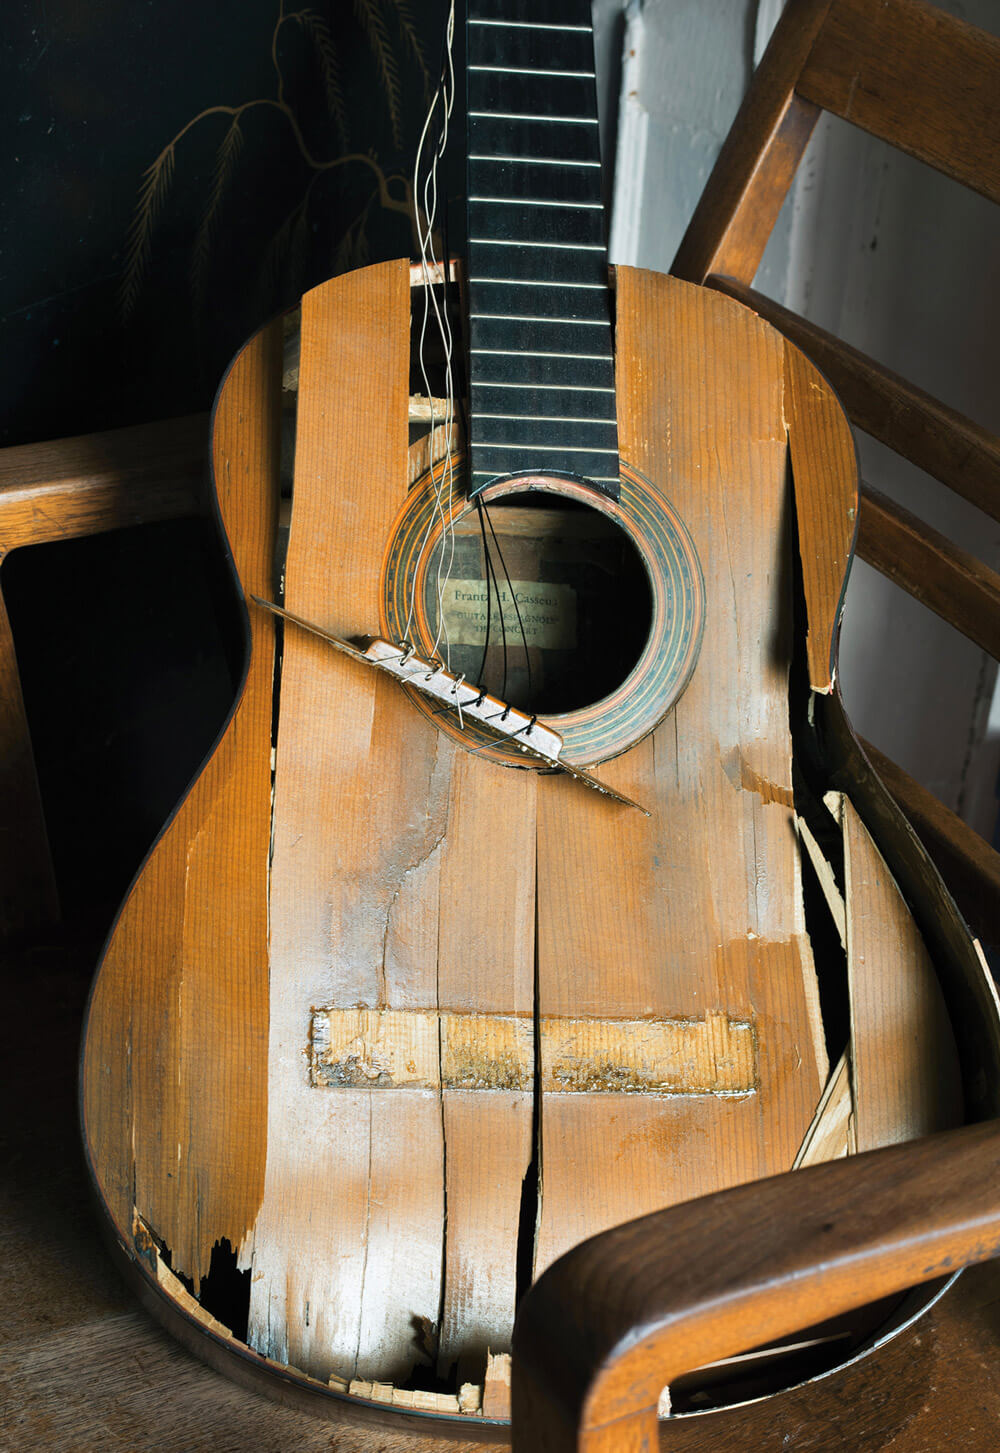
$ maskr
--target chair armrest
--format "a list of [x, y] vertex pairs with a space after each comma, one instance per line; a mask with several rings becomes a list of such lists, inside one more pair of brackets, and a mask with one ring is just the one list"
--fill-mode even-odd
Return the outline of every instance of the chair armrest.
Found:
[[0, 449], [0, 553], [21, 546], [79, 537], [199, 512], [203, 507], [203, 481], [208, 460], [209, 414], [197, 414], [75, 437]]
[[658, 1446], [657, 1405], [661, 1390], [682, 1373], [1000, 1254], [1000, 1121], [993, 1121], [744, 1185], [635, 1220], [582, 1243], [549, 1267], [525, 1298], [514, 1332], [512, 1398], [515, 1453], [650, 1453]]

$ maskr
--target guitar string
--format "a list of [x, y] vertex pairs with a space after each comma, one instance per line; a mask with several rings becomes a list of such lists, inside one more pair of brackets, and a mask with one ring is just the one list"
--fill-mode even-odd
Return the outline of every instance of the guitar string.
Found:
[[[450, 648], [443, 600], [454, 562], [455, 536], [453, 520], [455, 485], [455, 471], [452, 446], [455, 412], [455, 393], [453, 359], [454, 345], [449, 310], [438, 301], [433, 285], [439, 267], [448, 268], [447, 255], [441, 264], [437, 258], [434, 237], [438, 206], [438, 167], [446, 148], [456, 92], [454, 58], [455, 0], [451, 0], [446, 31], [445, 60], [440, 81], [428, 108], [415, 159], [413, 182], [423, 288], [423, 311], [418, 348], [421, 377], [430, 408], [430, 439], [432, 455], [437, 421], [427, 362], [427, 336], [432, 310], [444, 353], [445, 371], [445, 408], [443, 426], [446, 453], [436, 477], [431, 463], [435, 501], [417, 555], [418, 560], [426, 547], [436, 520], [441, 521], [441, 535], [436, 574], [438, 621], [430, 656], [435, 659], [443, 639], [446, 663], [450, 666]], [[422, 185], [421, 170], [424, 152], [439, 104], [441, 111], [438, 133]], [[403, 641], [409, 642], [416, 608], [417, 573], [414, 569]]]
[[[451, 353], [450, 320], [442, 313], [433, 289], [437, 261], [433, 233], [437, 212], [437, 164], [446, 142], [451, 98], [446, 89], [447, 85], [451, 34], [446, 42], [446, 65], [442, 80], [432, 101], [418, 147], [414, 173], [414, 193], [417, 210], [423, 290], [423, 313], [418, 350], [420, 369], [430, 412], [430, 439], [432, 455], [438, 422], [434, 404], [434, 391], [429, 381], [426, 351], [428, 326], [432, 308], [441, 341], [445, 364], [445, 417], [444, 422], [446, 455], [435, 478], [433, 456], [431, 468], [434, 491], [434, 506], [420, 548], [420, 555], [425, 550], [434, 521], [440, 518], [442, 530], [437, 579], [439, 602], [438, 630], [430, 656], [435, 657], [440, 642], [442, 618], [441, 602], [442, 590], [441, 571], [447, 546], [447, 520], [444, 509], [444, 495], [451, 463], [449, 434], [453, 415], [453, 383], [451, 375]], [[440, 101], [444, 113], [423, 188], [423, 215], [420, 211], [421, 196], [420, 175], [422, 155], [435, 110]], [[407, 619], [406, 636], [409, 640], [416, 600], [416, 574], [411, 583], [410, 611]]]
[[481, 499], [477, 497], [476, 503], [477, 515], [481, 533], [484, 565], [484, 574], [486, 578], [486, 617], [483, 650], [478, 675], [478, 681], [484, 681], [491, 630], [492, 604], [492, 592], [490, 586], [489, 570], [490, 568], [489, 551], [484, 514], [484, 507]]
[[[530, 654], [526, 633], [514, 585], [498, 540], [488, 508], [484, 506], [484, 511], [494, 546], [502, 568], [513, 607], [524, 652], [527, 683], [527, 699], [531, 701], [532, 691], [532, 676]], [[504, 629], [504, 681], [506, 690], [506, 676], [507, 672], [506, 657], [507, 648], [506, 641], [506, 633]], [[501, 624], [503, 628], [502, 606], [499, 590], [496, 590], [501, 611]], [[496, 579], [494, 568], [494, 580]]]
[[506, 629], [502, 597], [497, 579], [496, 570], [485, 532], [485, 524], [490, 524], [488, 510], [481, 500], [477, 498], [477, 504], [484, 545], [484, 572], [486, 576], [487, 606], [487, 624], [482, 663], [480, 670], [480, 679], [485, 680], [485, 667], [490, 639], [490, 603], [494, 592], [496, 596], [502, 644], [502, 654], [503, 672], [500, 693], [501, 698], [506, 700], [508, 679], [508, 655]]
[[[437, 422], [427, 368], [426, 339], [432, 309], [442, 345], [445, 362], [445, 413], [443, 428], [447, 452], [439, 472], [434, 481], [434, 504], [417, 556], [424, 552], [436, 520], [442, 522], [436, 574], [438, 624], [430, 655], [435, 660], [443, 638], [446, 663], [450, 669], [450, 646], [444, 600], [455, 559], [455, 470], [451, 446], [455, 419], [454, 344], [448, 300], [448, 250], [445, 246], [443, 262], [439, 264], [433, 239], [438, 209], [438, 166], [445, 153], [456, 92], [454, 65], [455, 0], [451, 2], [447, 22], [441, 80], [431, 100], [417, 150], [413, 176], [423, 288], [423, 308], [418, 353], [422, 382], [429, 401], [432, 449]], [[497, 553], [515, 613], [523, 647], [529, 698], [532, 690], [532, 670], [526, 632], [511, 578], [487, 506], [477, 499], [486, 567], [487, 621], [481, 672], [485, 669], [491, 625], [491, 596], [496, 594], [502, 641], [503, 675], [502, 694], [506, 696], [508, 677], [508, 643], [502, 596], [483, 522], [484, 518]], [[439, 103], [443, 113], [423, 187], [423, 218], [419, 206], [422, 158]], [[409, 608], [404, 633], [404, 644], [409, 643], [416, 607], [417, 571], [411, 581]], [[432, 285], [440, 267], [443, 280], [443, 304], [439, 304]]]

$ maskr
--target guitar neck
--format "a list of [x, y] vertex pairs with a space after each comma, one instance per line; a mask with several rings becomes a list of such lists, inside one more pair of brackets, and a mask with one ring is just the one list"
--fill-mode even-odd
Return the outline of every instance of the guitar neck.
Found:
[[471, 493], [476, 493], [496, 476], [539, 471], [580, 475], [617, 497], [618, 460], [613, 361], [590, 0], [468, 0], [468, 137]]

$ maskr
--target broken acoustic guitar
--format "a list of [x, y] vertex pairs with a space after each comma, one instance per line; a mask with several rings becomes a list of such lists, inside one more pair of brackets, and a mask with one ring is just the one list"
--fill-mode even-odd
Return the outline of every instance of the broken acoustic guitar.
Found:
[[[83, 1046], [82, 1111], [87, 1155], [108, 1227], [146, 1302], [207, 1359], [341, 1418], [438, 1416], [467, 1438], [502, 1434], [505, 1366], [517, 1299], [543, 1268], [582, 1239], [631, 1217], [735, 1183], [996, 1112], [997, 1016], [978, 957], [942, 885], [853, 741], [835, 691], [835, 640], [858, 503], [854, 443], [833, 393], [810, 362], [756, 315], [722, 295], [629, 267], [607, 283], [589, 0], [468, 0], [467, 429], [459, 429], [456, 309], [424, 215], [422, 263], [390, 262], [333, 279], [303, 297], [291, 520], [279, 526], [282, 324], [267, 327], [236, 357], [215, 404], [211, 455], [220, 528], [247, 611], [246, 680], [216, 747], [148, 858], [119, 914], [95, 982]], [[853, 1354], [891, 1321], [886, 1311], [769, 1356], [771, 1388], [803, 1379]], [[672, 1390], [675, 1415], [750, 1395], [737, 1365]], [[425, 367], [434, 433], [410, 445], [411, 337]]]

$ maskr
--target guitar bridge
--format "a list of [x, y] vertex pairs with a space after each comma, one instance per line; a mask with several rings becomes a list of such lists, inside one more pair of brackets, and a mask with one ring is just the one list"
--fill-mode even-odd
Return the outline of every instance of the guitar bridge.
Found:
[[256, 596], [251, 596], [255, 603], [274, 614], [318, 636], [343, 654], [361, 663], [386, 672], [402, 684], [412, 687], [440, 702], [442, 708], [454, 712], [462, 724], [467, 717], [498, 737], [514, 742], [524, 752], [567, 774], [617, 801], [650, 815], [641, 805], [608, 785], [588, 771], [562, 758], [563, 740], [559, 733], [545, 723], [447, 670], [443, 665], [419, 656], [413, 648], [395, 645], [379, 637], [364, 637], [355, 642], [344, 640], [285, 609]]

